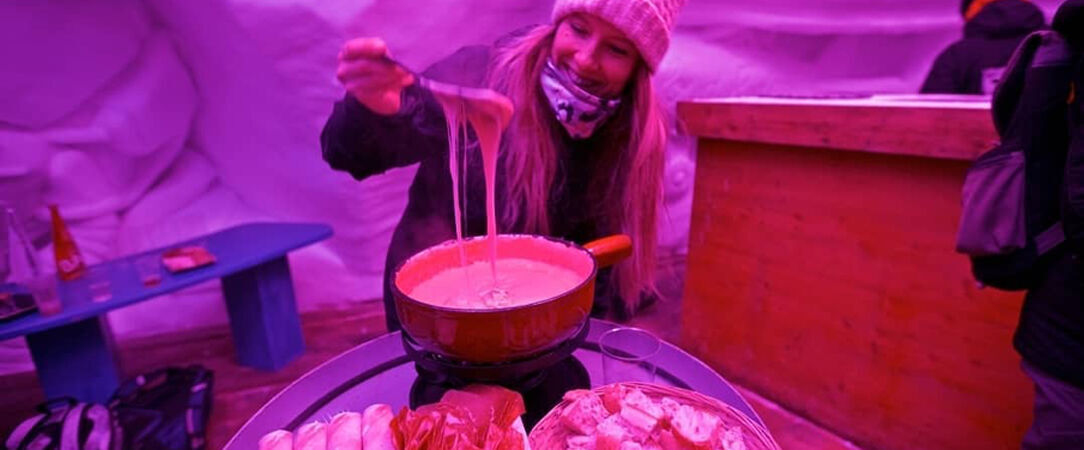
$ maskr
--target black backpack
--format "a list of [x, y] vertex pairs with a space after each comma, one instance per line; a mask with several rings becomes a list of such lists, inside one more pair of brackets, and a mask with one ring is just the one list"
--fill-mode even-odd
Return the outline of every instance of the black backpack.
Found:
[[38, 405], [39, 414], [25, 420], [11, 432], [5, 442], [5, 448], [9, 450], [23, 450], [34, 449], [43, 450], [66, 449], [95, 450], [118, 450], [124, 448], [122, 444], [122, 430], [116, 423], [113, 413], [103, 405], [78, 402], [70, 398], [60, 398]]
[[212, 405], [213, 372], [198, 365], [183, 368], [173, 367], [156, 370], [127, 381], [116, 390], [109, 404], [109, 409], [114, 413], [117, 423], [124, 431], [122, 447], [127, 450], [151, 449], [200, 450], [206, 448], [206, 429]]
[[181, 368], [167, 368], [153, 371], [128, 381], [118, 388], [108, 405], [81, 403], [69, 398], [51, 400], [37, 407], [41, 413], [23, 421], [5, 440], [6, 450], [62, 450], [67, 449], [90, 450], [164, 450], [201, 450], [206, 448], [206, 428], [212, 403], [213, 372], [197, 365]]
[[1000, 143], [976, 159], [967, 172], [963, 190], [963, 206], [955, 250], [970, 257], [972, 272], [979, 284], [1005, 290], [1026, 290], [1042, 268], [1048, 254], [1065, 240], [1061, 219], [1062, 186], [1070, 131], [1068, 104], [1073, 94], [1071, 86], [1077, 56], [1061, 36], [1053, 31], [1038, 31], [1025, 38], [1016, 50], [994, 94], [991, 108], [995, 127], [1000, 137]]

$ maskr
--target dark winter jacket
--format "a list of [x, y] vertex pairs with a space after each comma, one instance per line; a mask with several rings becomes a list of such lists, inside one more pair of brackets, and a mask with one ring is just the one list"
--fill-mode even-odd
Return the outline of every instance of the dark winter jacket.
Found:
[[991, 94], [996, 82], [1016, 47], [1026, 35], [1043, 27], [1045, 22], [1042, 11], [1032, 3], [1019, 0], [1000, 0], [986, 6], [964, 26], [964, 37], [943, 50], [936, 59], [919, 92], [923, 93], [978, 94]]
[[[1084, 100], [1081, 96], [1081, 89], [1084, 85], [1084, 50], [1077, 31], [1076, 49], [1078, 62], [1074, 78], [1076, 96], [1073, 103], [1069, 105], [1070, 141], [1063, 180], [1061, 204], [1061, 215], [1067, 243], [1058, 249], [1048, 268], [1027, 293], [1014, 339], [1014, 346], [1025, 360], [1050, 375], [1084, 389]], [[1084, 30], [1084, 14], [1079, 14], [1084, 6], [1084, 0], [1069, 1], [1059, 9], [1059, 16], [1066, 21], [1062, 13], [1069, 6], [1076, 5], [1076, 17], [1069, 30]]]

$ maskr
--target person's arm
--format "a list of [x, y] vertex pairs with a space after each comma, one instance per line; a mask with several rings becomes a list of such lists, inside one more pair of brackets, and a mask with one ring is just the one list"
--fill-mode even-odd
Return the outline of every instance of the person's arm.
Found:
[[[340, 65], [340, 79], [349, 92], [336, 105], [321, 134], [322, 155], [332, 168], [348, 172], [358, 180], [398, 167], [403, 167], [440, 154], [439, 150], [447, 147], [447, 127], [442, 108], [431, 93], [414, 83], [402, 88], [401, 95], [386, 91], [388, 84], [372, 81], [377, 78], [392, 76], [380, 72], [382, 62], [378, 55], [386, 51], [382, 42], [363, 39], [346, 44]], [[445, 82], [474, 87], [481, 86], [490, 56], [489, 47], [471, 45], [428, 67], [423, 76]], [[363, 67], [351, 62], [369, 58]]]
[[347, 93], [342, 100], [335, 103], [332, 113], [324, 127], [320, 138], [323, 159], [334, 169], [348, 172], [356, 179], [363, 179], [372, 175], [382, 173], [392, 168], [401, 167], [416, 163], [433, 154], [433, 150], [447, 146], [446, 127], [442, 111], [432, 95], [415, 85], [403, 89], [401, 109], [397, 113], [390, 115], [379, 114], [364, 106], [352, 95]]
[[941, 93], [944, 94], [961, 93], [963, 89], [955, 67], [956, 63], [953, 48], [955, 48], [950, 46], [941, 52], [935, 60], [920, 90], [920, 93], [927, 94]]

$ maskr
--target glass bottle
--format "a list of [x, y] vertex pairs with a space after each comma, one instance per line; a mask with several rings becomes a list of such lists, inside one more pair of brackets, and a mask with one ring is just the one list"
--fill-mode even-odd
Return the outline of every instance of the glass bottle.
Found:
[[52, 234], [57, 273], [61, 280], [68, 281], [81, 277], [87, 270], [81, 254], [76, 244], [59, 213], [57, 205], [49, 204], [52, 224]]

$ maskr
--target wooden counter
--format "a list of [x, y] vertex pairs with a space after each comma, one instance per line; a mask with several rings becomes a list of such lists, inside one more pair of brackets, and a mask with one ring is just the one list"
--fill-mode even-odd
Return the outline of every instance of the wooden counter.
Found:
[[682, 102], [677, 110], [689, 133], [698, 137], [698, 154], [683, 314], [682, 345], [739, 383], [866, 448], [1017, 448], [1031, 418], [1032, 388], [1010, 343], [1024, 294], [976, 289], [966, 258], [953, 250], [960, 205], [960, 192], [967, 164], [995, 139], [987, 104], [915, 101], [724, 99]]

